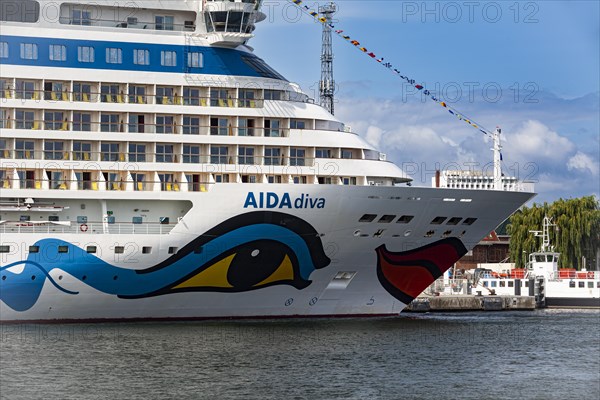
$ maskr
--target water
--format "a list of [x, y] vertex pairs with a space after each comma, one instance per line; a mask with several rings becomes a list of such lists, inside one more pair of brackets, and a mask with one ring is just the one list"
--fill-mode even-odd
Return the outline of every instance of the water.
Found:
[[461, 399], [600, 399], [600, 311], [544, 310], [532, 312], [469, 313], [404, 315], [397, 318], [234, 321], [173, 323], [45, 325], [2, 325], [0, 348], [0, 398], [5, 399], [150, 399], [167, 398], [200, 399]]

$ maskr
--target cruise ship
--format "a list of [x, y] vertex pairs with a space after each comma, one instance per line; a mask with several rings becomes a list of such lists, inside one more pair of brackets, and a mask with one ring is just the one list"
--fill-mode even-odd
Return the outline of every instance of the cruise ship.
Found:
[[395, 315], [483, 237], [535, 195], [531, 192], [415, 187], [401, 169], [254, 53], [248, 42], [253, 37], [256, 24], [265, 19], [260, 0], [148, 1], [20, 1], [1, 2], [0, 73], [0, 321], [79, 321]]

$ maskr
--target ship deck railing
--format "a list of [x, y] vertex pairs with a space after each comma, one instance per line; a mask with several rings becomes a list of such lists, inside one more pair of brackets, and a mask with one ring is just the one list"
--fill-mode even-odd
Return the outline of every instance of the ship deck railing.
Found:
[[176, 224], [146, 223], [137, 224], [135, 223], [125, 223], [121, 222], [115, 223], [101, 222], [69, 223], [65, 221], [55, 222], [16, 222], [4, 221], [0, 226], [0, 234], [24, 233], [39, 234], [78, 234], [82, 235], [103, 234], [169, 234]]

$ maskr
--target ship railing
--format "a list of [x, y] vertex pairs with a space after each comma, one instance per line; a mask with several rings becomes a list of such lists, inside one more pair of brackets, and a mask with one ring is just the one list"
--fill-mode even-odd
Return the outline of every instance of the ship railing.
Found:
[[165, 22], [161, 23], [146, 21], [141, 21], [136, 18], [127, 18], [126, 20], [114, 19], [88, 18], [83, 18], [81, 17], [75, 18], [68, 16], [70, 17], [60, 17], [59, 22], [66, 25], [112, 27], [117, 28], [142, 29], [164, 31], [185, 32], [183, 31], [191, 32], [195, 31], [195, 25], [192, 23], [179, 24], [172, 22]]
[[143, 123], [136, 121], [127, 122], [126, 115], [110, 114], [113, 119], [97, 122], [83, 121], [64, 118], [51, 120], [30, 118], [14, 120], [9, 118], [0, 120], [0, 128], [9, 129], [41, 130], [48, 131], [106, 132], [111, 133], [137, 133], [160, 134], [206, 135], [219, 136], [246, 136], [269, 137], [289, 137], [290, 128], [276, 127], [249, 127], [232, 123], [225, 125], [212, 125], [183, 123], [174, 115], [158, 115], [162, 118], [167, 118], [165, 123]]
[[[49, 90], [22, 88], [13, 89], [6, 87], [0, 91], [0, 98], [7, 99], [30, 100], [39, 101], [44, 100], [50, 102], [68, 102], [107, 103], [123, 104], [127, 103], [136, 104], [171, 105], [236, 108], [264, 108], [264, 99], [258, 98], [237, 97], [233, 96], [224, 97], [189, 95], [191, 94], [178, 95], [177, 90], [182, 88], [171, 87], [168, 92], [153, 94], [134, 92], [127, 93], [126, 85], [115, 84], [109, 86], [116, 88], [109, 91], [98, 91], [88, 90], [84, 91], [54, 90]], [[138, 86], [131, 86], [132, 90], [137, 90]], [[71, 85], [66, 82], [60, 82], [64, 85]]]
[[555, 280], [572, 279], [589, 279], [593, 280], [600, 279], [600, 271], [583, 271], [572, 269], [559, 269], [558, 272], [551, 275], [551, 279]]
[[[81, 164], [69, 163], [68, 169], [72, 169], [76, 172], [95, 172], [99, 169], [94, 165], [88, 165], [87, 162], [119, 162], [134, 163], [204, 164], [238, 165], [243, 166], [260, 166], [313, 167], [321, 161], [327, 162], [341, 158], [335, 157], [320, 158], [301, 156], [294, 157], [280, 154], [268, 155], [257, 155], [246, 152], [250, 149], [255, 150], [252, 146], [240, 146], [237, 152], [245, 151], [234, 156], [232, 152], [210, 154], [205, 152], [199, 153], [163, 152], [159, 153], [153, 152], [137, 152], [107, 151], [103, 152], [54, 150], [43, 151], [29, 150], [0, 150], [0, 159], [33, 160], [62, 161], [81, 161]], [[63, 170], [59, 165], [51, 165], [45, 169], [59, 171]], [[271, 171], [258, 169], [255, 173], [267, 173]], [[233, 150], [226, 145], [217, 147]], [[133, 172], [144, 173], [141, 170]], [[145, 144], [149, 147], [154, 147], [149, 144]], [[200, 145], [195, 147], [196, 151]]]
[[0, 234], [26, 233], [39, 234], [119, 234], [169, 234], [176, 224], [146, 223], [137, 224], [135, 223], [118, 223], [86, 222], [82, 223], [54, 222], [34, 223], [26, 221], [22, 222], [10, 222], [4, 221], [0, 226]]
[[467, 279], [444, 279], [444, 277], [440, 277], [440, 278], [433, 282], [423, 293], [430, 296], [449, 295], [456, 295], [461, 294], [463, 295], [470, 294], [470, 281]]

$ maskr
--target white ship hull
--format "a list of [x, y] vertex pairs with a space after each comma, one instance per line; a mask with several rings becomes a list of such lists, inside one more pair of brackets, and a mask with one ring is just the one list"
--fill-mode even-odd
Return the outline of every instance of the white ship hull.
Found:
[[[530, 198], [532, 194], [397, 187], [307, 187], [280, 185], [219, 185], [209, 192], [186, 196], [194, 205], [168, 234], [104, 234], [93, 224], [84, 232], [77, 226], [28, 226], [12, 227], [16, 232], [37, 229], [50, 231], [45, 233], [15, 233], [10, 236], [17, 250], [12, 254], [3, 254], [0, 315], [3, 321], [39, 320], [191, 319], [196, 318], [303, 316], [385, 315], [399, 313], [413, 296], [411, 279], [419, 292], [429, 284], [409, 275], [401, 284], [404, 297], [386, 289], [378, 277], [378, 248], [383, 245], [391, 253], [404, 252], [447, 240], [441, 234], [449, 227], [429, 225], [438, 215], [478, 219], [470, 226], [455, 226], [450, 236], [464, 245], [464, 253], [492, 228], [504, 220], [516, 208]], [[222, 285], [218, 275], [229, 268], [219, 258], [231, 261], [229, 250], [238, 243], [262, 241], [281, 244], [289, 259], [295, 260], [293, 271], [305, 276], [285, 276], [286, 272], [275, 272], [270, 282], [255, 285], [256, 278], [248, 275], [249, 283], [240, 282]], [[290, 208], [280, 203], [274, 208], [247, 206], [248, 193], [253, 193], [259, 202], [260, 193], [276, 193], [281, 200], [287, 192], [292, 200], [307, 194], [313, 199], [323, 199], [323, 208]], [[179, 255], [185, 252], [185, 246], [204, 235], [203, 253], [178, 263], [172, 260], [177, 254], [166, 254], [169, 247], [176, 247]], [[280, 213], [307, 223], [314, 231], [290, 233], [277, 217]], [[241, 215], [244, 221], [227, 227], [231, 232], [220, 232], [219, 238], [204, 234], [232, 217]], [[414, 217], [409, 224], [377, 222], [384, 215], [410, 215]], [[263, 258], [263, 262], [280, 263], [286, 256], [269, 244], [261, 249], [259, 242], [257, 249], [271, 252], [273, 259]], [[424, 260], [438, 264], [441, 274], [463, 254], [458, 253], [448, 258]], [[196, 263], [209, 260], [215, 272], [200, 279]], [[307, 266], [299, 236], [313, 241], [306, 243], [316, 265]], [[257, 230], [243, 230], [256, 224], [243, 216], [256, 215], [263, 221]], [[80, 258], [90, 243], [97, 247], [97, 253]], [[378, 215], [372, 222], [358, 222], [365, 213]], [[69, 245], [68, 253], [58, 254], [58, 245]], [[41, 246], [39, 253], [27, 254], [29, 246]], [[152, 254], [142, 254], [142, 247], [152, 247]], [[124, 246], [123, 254], [115, 254], [115, 246]], [[154, 272], [127, 274], [135, 271], [143, 271], [154, 267]], [[261, 265], [246, 264], [243, 268], [260, 268]], [[430, 238], [423, 237], [429, 230], [436, 230]], [[136, 203], [141, 209], [145, 203], [141, 197]], [[4, 226], [3, 235], [9, 234], [10, 226]], [[106, 224], [107, 231], [114, 232], [115, 227]], [[66, 229], [77, 233], [53, 233]], [[489, 203], [496, 204], [490, 213]], [[100, 259], [106, 264], [96, 265]], [[36, 264], [23, 264], [28, 260]]]

